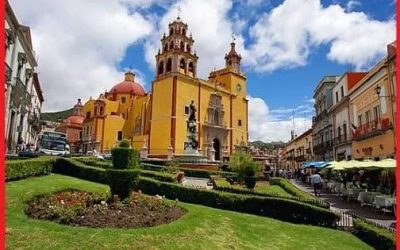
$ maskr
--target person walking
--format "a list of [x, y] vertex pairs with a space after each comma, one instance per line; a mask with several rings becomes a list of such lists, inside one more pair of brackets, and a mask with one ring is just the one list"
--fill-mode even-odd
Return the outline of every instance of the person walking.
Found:
[[314, 187], [314, 190], [315, 196], [320, 196], [320, 192], [319, 190], [322, 183], [322, 179], [320, 175], [316, 172], [314, 172], [316, 173], [311, 176], [311, 183]]

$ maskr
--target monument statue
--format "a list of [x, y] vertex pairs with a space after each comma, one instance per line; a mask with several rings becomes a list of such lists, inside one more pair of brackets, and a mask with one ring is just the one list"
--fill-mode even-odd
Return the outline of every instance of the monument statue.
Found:
[[187, 122], [187, 134], [188, 141], [189, 142], [185, 143], [185, 150], [193, 151], [197, 152], [198, 145], [198, 141], [196, 140], [197, 136], [197, 130], [196, 115], [196, 111], [197, 111], [193, 101], [192, 101], [189, 107], [189, 116]]

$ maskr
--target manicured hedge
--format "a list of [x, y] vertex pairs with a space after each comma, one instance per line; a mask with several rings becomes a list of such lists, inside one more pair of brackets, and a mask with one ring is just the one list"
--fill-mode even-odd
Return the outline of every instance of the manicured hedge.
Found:
[[75, 157], [71, 159], [73, 159], [82, 163], [89, 166], [96, 167], [104, 168], [105, 169], [112, 168], [112, 163], [110, 162], [103, 161], [99, 159], [92, 157]]
[[54, 164], [53, 172], [56, 173], [75, 177], [99, 183], [108, 184], [108, 181], [106, 173], [104, 169], [93, 167], [88, 166], [73, 159], [57, 158]]
[[140, 170], [140, 175], [143, 176], [148, 177], [159, 180], [159, 181], [170, 182], [176, 182], [176, 179], [174, 174], [172, 174], [165, 172], [161, 172], [146, 170]]
[[110, 187], [111, 193], [113, 195], [118, 195], [118, 197], [122, 200], [123, 200], [129, 196], [129, 195], [134, 189], [138, 181], [138, 177], [140, 172], [138, 169], [108, 169], [107, 168], [106, 173], [108, 179], [108, 183]]
[[295, 201], [271, 197], [262, 197], [256, 196], [235, 194], [211, 190], [197, 189], [182, 186], [178, 184], [162, 182], [144, 177], [139, 178], [138, 188], [143, 192], [150, 195], [156, 195], [154, 194], [164, 195], [169, 199], [179, 199], [180, 201], [204, 205], [217, 208], [266, 216], [290, 222], [297, 223], [309, 224], [328, 227], [334, 227], [340, 216], [326, 209]]
[[309, 194], [298, 188], [292, 184], [286, 179], [278, 177], [274, 177], [269, 179], [271, 180], [269, 181], [271, 185], [277, 185], [284, 189], [285, 191], [294, 196], [305, 202], [315, 204], [319, 206], [329, 208], [330, 205], [315, 197]]
[[122, 169], [135, 168], [139, 166], [139, 155], [138, 151], [134, 149], [121, 147], [116, 147], [118, 148], [114, 148], [111, 150], [112, 156], [112, 164], [114, 169]]
[[389, 250], [395, 249], [395, 234], [387, 229], [380, 228], [367, 222], [366, 220], [358, 218], [353, 218], [353, 234], [360, 238], [362, 240], [376, 249]]
[[167, 167], [160, 165], [153, 164], [147, 163], [140, 163], [140, 168], [147, 170], [158, 171], [167, 171]]
[[35, 158], [27, 160], [28, 159], [22, 160], [16, 160], [6, 161], [6, 170], [5, 168], [6, 181], [18, 180], [34, 176], [45, 175], [50, 174], [52, 170], [53, 164], [56, 158], [48, 157], [38, 157], [40, 158]]

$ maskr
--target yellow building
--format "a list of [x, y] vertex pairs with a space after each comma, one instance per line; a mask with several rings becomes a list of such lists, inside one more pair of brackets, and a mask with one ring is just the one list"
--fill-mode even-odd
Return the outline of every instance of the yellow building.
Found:
[[388, 65], [387, 57], [382, 60], [359, 81], [350, 93], [350, 117], [352, 121], [353, 133], [352, 151], [354, 159], [382, 159], [390, 157], [394, 157], [395, 151], [394, 120], [395, 115], [394, 104], [393, 106], [395, 96]]
[[293, 130], [291, 140], [287, 143], [286, 148], [286, 163], [285, 168], [292, 171], [298, 169], [303, 166], [305, 162], [313, 160], [313, 147], [312, 143], [313, 139], [312, 137], [313, 135], [311, 128], [299, 136], [295, 136]]
[[207, 80], [197, 78], [197, 62], [198, 58], [193, 48], [194, 38], [187, 36], [188, 26], [178, 18], [169, 25], [169, 36], [164, 35], [161, 40], [162, 49], [156, 56], [156, 76], [152, 83], [150, 93], [146, 93], [142, 87], [134, 79], [134, 74], [130, 72], [126, 73], [124, 81], [114, 86], [110, 91], [103, 94], [96, 100], [92, 99], [85, 103], [83, 112], [86, 118], [83, 125], [82, 138], [84, 142], [84, 152], [90, 151], [94, 149], [101, 152], [107, 152], [123, 138], [129, 139], [135, 149], [147, 149], [148, 157], [166, 158], [169, 154], [178, 155], [183, 154], [187, 140], [187, 122], [192, 101], [196, 109], [198, 151], [203, 155], [208, 156], [215, 153], [215, 160], [222, 160], [228, 157], [237, 147], [248, 146], [248, 101], [246, 97], [246, 77], [240, 70], [240, 63], [241, 57], [235, 50], [235, 42], [231, 43], [230, 51], [225, 56], [226, 64], [224, 68], [210, 73]]

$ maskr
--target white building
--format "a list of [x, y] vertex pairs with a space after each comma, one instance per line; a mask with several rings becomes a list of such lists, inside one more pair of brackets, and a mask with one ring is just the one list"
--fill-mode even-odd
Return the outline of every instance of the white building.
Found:
[[352, 151], [351, 153], [352, 145], [352, 126], [350, 117], [349, 106], [349, 98], [348, 93], [352, 88], [366, 73], [362, 72], [347, 72], [341, 76], [332, 90], [333, 106], [329, 110], [329, 116], [332, 117], [333, 139], [333, 155], [334, 159], [338, 161], [343, 160], [348, 160], [352, 158]]
[[36, 144], [37, 137], [41, 127], [39, 121], [40, 112], [43, 100], [43, 96], [37, 74], [35, 71], [37, 64], [32, 46], [30, 30], [29, 27], [20, 25], [8, 1], [6, 3], [6, 18], [5, 23], [6, 37], [5, 72], [6, 76], [5, 87], [6, 91], [5, 96], [6, 145], [8, 154], [15, 152], [17, 145], [22, 142]]

